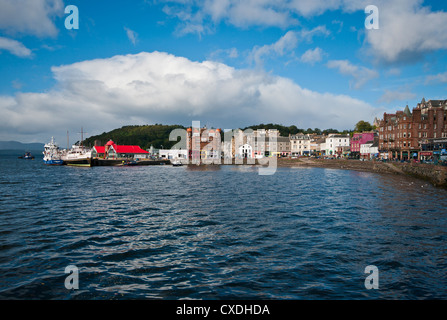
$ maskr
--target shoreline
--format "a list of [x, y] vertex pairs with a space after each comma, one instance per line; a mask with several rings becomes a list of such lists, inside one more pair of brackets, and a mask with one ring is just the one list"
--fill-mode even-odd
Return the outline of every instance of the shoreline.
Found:
[[443, 166], [428, 164], [391, 162], [371, 161], [365, 161], [341, 159], [311, 159], [307, 158], [289, 159], [280, 158], [278, 161], [278, 167], [316, 167], [332, 169], [350, 170], [375, 173], [408, 175], [429, 182], [437, 187], [447, 188], [447, 167]]

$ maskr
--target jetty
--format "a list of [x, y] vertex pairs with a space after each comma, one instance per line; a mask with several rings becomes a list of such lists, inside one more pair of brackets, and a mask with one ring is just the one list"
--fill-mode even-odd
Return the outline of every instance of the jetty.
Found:
[[171, 164], [171, 160], [155, 160], [149, 159], [133, 160], [129, 161], [128, 159], [122, 158], [112, 159], [92, 158], [91, 161], [91, 165], [92, 167], [97, 166], [125, 166], [129, 165], [136, 166], [162, 165], [167, 165]]

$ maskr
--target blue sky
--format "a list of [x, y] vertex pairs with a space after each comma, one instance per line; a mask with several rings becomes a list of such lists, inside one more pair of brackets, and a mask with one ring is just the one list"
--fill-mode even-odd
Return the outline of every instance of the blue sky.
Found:
[[[71, 0], [0, 0], [0, 140], [18, 140], [24, 142], [47, 141], [52, 136], [64, 142], [67, 129], [73, 133], [73, 141], [82, 126], [91, 136], [123, 125], [160, 123], [189, 125], [196, 120], [213, 127], [234, 128], [261, 123], [295, 124], [299, 127], [352, 129], [358, 120], [372, 121], [375, 117], [404, 108], [407, 103], [411, 109], [422, 99], [447, 99], [447, 33], [445, 29], [447, 9], [443, 1], [401, 0], [388, 1], [320, 0], [309, 1], [223, 0], [135, 0], [131, 1]], [[379, 30], [367, 30], [364, 25], [366, 16], [364, 8], [373, 3], [379, 10]], [[79, 30], [67, 30], [64, 23], [69, 14], [63, 13], [67, 5], [76, 5], [79, 11]]]

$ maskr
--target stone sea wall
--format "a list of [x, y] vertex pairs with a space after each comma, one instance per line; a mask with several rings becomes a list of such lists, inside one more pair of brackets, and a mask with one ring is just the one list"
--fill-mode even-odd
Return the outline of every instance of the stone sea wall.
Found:
[[386, 174], [396, 174], [409, 175], [429, 182], [436, 186], [447, 188], [447, 167], [443, 166], [426, 164], [414, 163], [386, 162], [376, 161], [342, 160], [328, 159], [317, 159], [302, 158], [298, 159], [279, 159], [278, 166], [293, 166], [316, 167], [351, 170], [381, 173]]

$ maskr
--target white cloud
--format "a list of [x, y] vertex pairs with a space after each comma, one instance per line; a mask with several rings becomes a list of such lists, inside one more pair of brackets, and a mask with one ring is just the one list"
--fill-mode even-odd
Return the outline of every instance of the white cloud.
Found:
[[19, 34], [32, 35], [40, 37], [53, 37], [57, 35], [58, 31], [52, 19], [56, 16], [62, 16], [64, 13], [64, 5], [62, 0], [0, 0], [0, 29], [10, 34]]
[[336, 128], [352, 128], [359, 119], [373, 118], [376, 110], [367, 103], [349, 96], [315, 92], [301, 87], [291, 80], [259, 71], [232, 68], [224, 64], [210, 61], [198, 62], [160, 52], [142, 53], [134, 55], [116, 56], [106, 59], [91, 60], [52, 68], [57, 84], [52, 90], [44, 93], [20, 93], [13, 96], [0, 96], [0, 140], [12, 132], [16, 135], [41, 137], [47, 139], [53, 135], [63, 140], [66, 130], [77, 132], [82, 125], [92, 135], [127, 124], [143, 124], [155, 122], [189, 124], [194, 120], [205, 122], [211, 121], [222, 128], [244, 127], [249, 124], [270, 122], [288, 125], [293, 124], [305, 127]]
[[328, 68], [338, 69], [339, 73], [343, 75], [351, 76], [354, 80], [354, 88], [357, 89], [361, 88], [364, 84], [370, 80], [378, 77], [379, 75], [377, 71], [361, 66], [357, 66], [352, 64], [347, 60], [330, 60], [327, 64]]
[[126, 34], [128, 38], [134, 46], [136, 44], [138, 35], [136, 32], [126, 27], [124, 27], [124, 29], [126, 32]]
[[429, 7], [423, 7], [423, 0], [406, 0], [384, 1], [378, 3], [379, 12], [380, 30], [368, 30], [366, 33], [366, 40], [373, 55], [381, 62], [391, 63], [413, 61], [420, 58], [426, 53], [442, 49], [447, 49], [447, 34], [445, 31], [445, 21], [447, 21], [447, 12], [443, 11], [432, 12]]
[[306, 63], [313, 64], [322, 60], [325, 53], [324, 52], [321, 48], [317, 47], [314, 49], [310, 49], [308, 50], [301, 56], [300, 61]]
[[293, 31], [289, 31], [284, 35], [279, 40], [272, 44], [253, 48], [251, 55], [251, 58], [255, 61], [256, 65], [262, 65], [264, 57], [267, 56], [275, 55], [279, 56], [283, 56], [287, 53], [291, 53], [296, 47], [298, 43], [298, 36], [297, 32]]
[[[306, 1], [300, 0], [276, 1], [266, 0], [231, 0], [179, 1], [165, 0], [169, 3], [178, 2], [183, 5], [165, 13], [178, 17], [182, 22], [181, 28], [185, 28], [185, 33], [195, 32], [199, 34], [203, 34], [212, 30], [211, 25], [217, 26], [222, 21], [241, 28], [247, 28], [253, 26], [289, 28], [297, 26], [303, 18], [309, 20], [328, 11], [340, 10], [345, 13], [364, 12], [365, 7], [372, 3], [368, 0], [312, 0]], [[418, 59], [428, 52], [447, 49], [447, 32], [445, 32], [445, 21], [447, 21], [447, 11], [432, 11], [430, 7], [424, 5], [424, 0], [377, 0], [373, 3], [379, 8], [380, 30], [365, 30], [365, 40], [364, 51], [376, 58], [378, 62], [391, 63], [402, 63]], [[351, 27], [351, 31], [355, 31], [357, 27]], [[358, 22], [363, 26], [363, 21]]]
[[304, 41], [311, 42], [315, 36], [323, 35], [326, 36], [330, 34], [330, 33], [325, 26], [318, 26], [310, 30], [306, 29], [302, 29], [298, 31], [288, 31], [287, 33], [274, 43], [268, 45], [260, 46], [262, 47], [257, 46], [253, 48], [251, 54], [250, 59], [254, 61], [256, 65], [262, 65], [263, 61], [265, 57], [278, 56], [284, 56], [288, 54], [292, 56], [294, 55], [294, 51], [300, 41]]
[[447, 83], [447, 72], [443, 72], [445, 73], [441, 73], [434, 75], [430, 75], [426, 77], [426, 84], [431, 83], [441, 82], [442, 83]]
[[2, 49], [3, 50], [6, 50], [10, 52], [10, 53], [19, 57], [30, 57], [32, 54], [31, 50], [24, 46], [21, 42], [3, 37], [0, 36], [0, 53]]
[[382, 102], [389, 103], [395, 101], [401, 101], [410, 100], [416, 98], [416, 94], [413, 93], [409, 91], [397, 91], [385, 90], [384, 94], [379, 98], [378, 102]]

